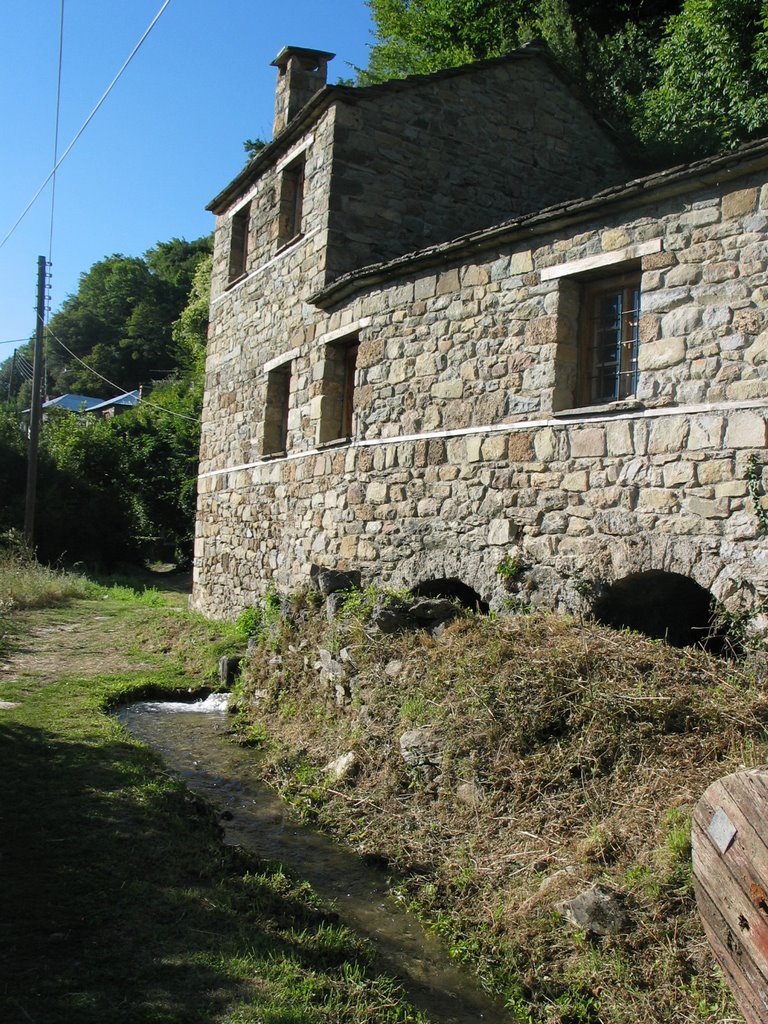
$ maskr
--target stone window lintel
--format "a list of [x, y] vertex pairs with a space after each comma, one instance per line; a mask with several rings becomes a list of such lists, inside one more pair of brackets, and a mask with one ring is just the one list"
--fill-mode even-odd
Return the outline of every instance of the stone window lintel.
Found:
[[623, 263], [629, 263], [642, 257], [663, 251], [663, 239], [659, 238], [645, 242], [635, 244], [619, 249], [593, 255], [544, 268], [540, 271], [541, 280], [545, 281], [574, 276], [605, 268], [613, 267]]

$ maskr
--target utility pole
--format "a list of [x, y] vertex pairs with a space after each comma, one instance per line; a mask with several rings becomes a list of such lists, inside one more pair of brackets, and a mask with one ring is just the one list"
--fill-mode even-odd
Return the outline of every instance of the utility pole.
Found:
[[16, 350], [14, 349], [12, 356], [11, 366], [9, 375], [8, 386], [8, 393], [7, 398], [8, 402], [10, 402], [12, 391], [13, 376], [14, 374], [16, 362]]
[[34, 531], [39, 439], [42, 413], [43, 333], [44, 329], [47, 262], [45, 256], [38, 256], [37, 311], [33, 365], [32, 395], [28, 441], [28, 457], [24, 535], [27, 546], [31, 549], [34, 543]]

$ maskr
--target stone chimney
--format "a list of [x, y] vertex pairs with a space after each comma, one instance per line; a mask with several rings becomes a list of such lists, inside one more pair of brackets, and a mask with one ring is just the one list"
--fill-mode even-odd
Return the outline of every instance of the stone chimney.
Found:
[[271, 64], [279, 69], [276, 90], [273, 136], [277, 136], [305, 104], [320, 90], [325, 86], [327, 77], [327, 63], [336, 55], [328, 52], [286, 45]]

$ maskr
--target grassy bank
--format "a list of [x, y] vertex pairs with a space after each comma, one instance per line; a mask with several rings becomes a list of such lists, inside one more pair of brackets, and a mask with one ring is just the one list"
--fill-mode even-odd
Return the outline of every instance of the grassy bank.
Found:
[[[154, 756], [131, 738], [103, 711], [111, 704], [142, 692], [194, 687], [212, 667], [221, 638], [210, 625], [165, 605], [157, 590], [142, 599], [132, 591], [88, 585], [86, 600], [76, 580], [64, 594], [55, 583], [54, 609], [10, 612], [9, 598], [4, 607], [5, 650], [0, 655], [0, 865], [4, 882], [0, 917], [0, 1018], [5, 1022], [164, 1024], [276, 1024], [417, 1021], [392, 982], [375, 971], [368, 950], [318, 904], [308, 886], [241, 850], [223, 846], [219, 824], [210, 811], [167, 775]], [[14, 590], [13, 608], [46, 605], [44, 597], [21, 597], [23, 588]], [[10, 594], [9, 579], [0, 566], [0, 593]]]
[[[388, 638], [366, 628], [366, 595], [355, 595], [333, 624], [309, 603], [296, 600], [282, 617], [273, 608], [255, 622], [262, 647], [247, 665], [240, 694], [242, 736], [264, 747], [272, 780], [299, 810], [368, 855], [383, 858], [405, 876], [399, 892], [445, 935], [457, 958], [470, 962], [524, 1022], [540, 1024], [712, 1024], [739, 1017], [703, 936], [691, 885], [689, 832], [692, 809], [708, 784], [723, 775], [767, 760], [768, 698], [750, 672], [705, 654], [554, 616], [524, 615], [497, 620], [481, 617], [458, 620], [437, 637], [420, 632]], [[597, 937], [566, 924], [563, 903], [598, 883], [613, 891], [628, 914], [619, 933]], [[429, 738], [423, 763], [409, 767], [401, 756], [400, 736], [417, 728]], [[354, 753], [358, 771], [339, 781], [324, 767], [344, 753]]]

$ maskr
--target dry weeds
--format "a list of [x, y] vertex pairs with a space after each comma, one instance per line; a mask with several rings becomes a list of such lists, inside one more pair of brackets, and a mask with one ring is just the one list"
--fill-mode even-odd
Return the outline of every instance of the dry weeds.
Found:
[[[676, 1021], [712, 1024], [737, 1015], [704, 940], [695, 909], [689, 866], [689, 820], [695, 802], [712, 780], [767, 759], [768, 698], [748, 672], [697, 650], [675, 650], [659, 642], [560, 617], [534, 615], [495, 620], [477, 617], [457, 621], [438, 638], [422, 633], [392, 638], [370, 635], [355, 617], [329, 626], [317, 613], [294, 611], [294, 625], [285, 621], [271, 631], [243, 676], [244, 731], [262, 737], [267, 727], [270, 775], [296, 806], [367, 855], [384, 859], [401, 873], [400, 896], [416, 904], [447, 937], [458, 958], [470, 960], [494, 988], [503, 990], [519, 1019], [552, 1024], [633, 1024]], [[565, 925], [557, 904], [599, 881], [625, 893], [634, 925], [624, 934], [595, 940]], [[440, 736], [442, 760], [435, 779], [407, 770], [399, 753], [399, 735], [416, 724], [433, 726]], [[326, 681], [317, 666], [320, 646], [337, 656], [342, 647], [355, 666], [349, 702], [337, 705], [335, 683]], [[328, 785], [321, 767], [347, 750], [356, 750], [362, 766], [354, 781]], [[256, 690], [267, 691], [268, 699], [253, 700]]]

